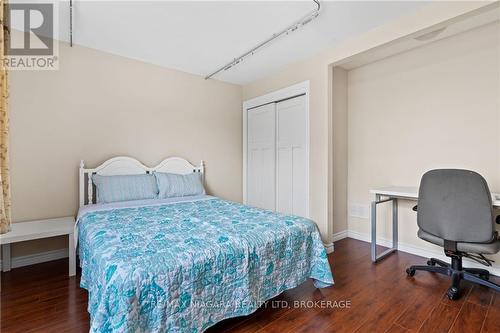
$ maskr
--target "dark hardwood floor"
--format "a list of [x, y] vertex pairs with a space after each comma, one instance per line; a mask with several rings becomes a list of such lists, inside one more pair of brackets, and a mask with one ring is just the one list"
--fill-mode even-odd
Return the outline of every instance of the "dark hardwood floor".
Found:
[[[336, 283], [334, 287], [317, 290], [310, 281], [294, 289], [285, 292], [249, 316], [230, 319], [224, 321], [211, 328], [206, 332], [412, 332], [500, 332], [500, 293], [464, 282], [462, 290], [463, 296], [459, 301], [450, 301], [443, 295], [449, 286], [448, 278], [420, 271], [412, 278], [406, 277], [405, 268], [413, 263], [425, 263], [427, 259], [400, 252], [375, 265], [371, 263], [369, 255], [369, 244], [351, 239], [346, 239], [335, 243], [335, 252], [329, 256]], [[1, 289], [1, 332], [89, 332], [89, 317], [87, 313], [87, 292], [79, 287], [79, 277], [67, 278], [67, 259], [47, 263], [15, 269], [7, 273], [2, 273]], [[297, 301], [303, 301], [299, 307], [295, 306]], [[341, 307], [350, 303], [350, 307]]]

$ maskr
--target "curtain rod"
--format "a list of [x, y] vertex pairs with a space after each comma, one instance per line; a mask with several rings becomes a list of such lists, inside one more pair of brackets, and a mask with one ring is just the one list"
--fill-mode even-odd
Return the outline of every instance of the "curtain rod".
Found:
[[270, 37], [249, 50], [233, 60], [205, 77], [205, 80], [209, 79], [217, 74], [221, 72], [229, 69], [233, 67], [243, 61], [246, 57], [253, 55], [257, 51], [269, 43], [278, 38], [282, 36], [287, 35], [292, 32], [305, 25], [315, 19], [319, 14], [321, 7], [319, 0], [311, 0], [316, 4], [317, 8], [307, 14], [303, 17], [286, 28], [277, 33], [274, 34]]

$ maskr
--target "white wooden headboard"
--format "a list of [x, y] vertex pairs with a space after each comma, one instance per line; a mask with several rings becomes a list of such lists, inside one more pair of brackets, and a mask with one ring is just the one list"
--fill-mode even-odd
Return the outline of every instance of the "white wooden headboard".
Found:
[[171, 157], [164, 160], [154, 167], [147, 167], [139, 161], [130, 157], [121, 156], [109, 159], [97, 167], [92, 169], [86, 168], [83, 159], [80, 163], [79, 176], [79, 202], [81, 207], [95, 202], [96, 196], [92, 182], [92, 175], [95, 174], [106, 176], [123, 175], [131, 175], [151, 173], [155, 171], [160, 172], [182, 174], [187, 174], [197, 172], [201, 174], [202, 180], [204, 183], [204, 163], [202, 160], [199, 166], [195, 166], [183, 158], [177, 157]]

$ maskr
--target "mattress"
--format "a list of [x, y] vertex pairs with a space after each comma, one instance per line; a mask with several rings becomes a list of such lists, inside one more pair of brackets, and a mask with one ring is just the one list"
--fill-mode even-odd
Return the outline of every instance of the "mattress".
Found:
[[208, 196], [199, 196], [166, 200], [154, 200], [85, 206], [79, 213], [77, 221], [80, 261], [82, 269], [81, 286], [89, 291], [88, 309], [91, 319], [91, 332], [201, 332], [223, 319], [252, 313], [266, 301], [289, 289], [296, 287], [311, 278], [317, 288], [333, 286], [333, 279], [325, 250], [315, 223], [302, 217], [284, 215]]

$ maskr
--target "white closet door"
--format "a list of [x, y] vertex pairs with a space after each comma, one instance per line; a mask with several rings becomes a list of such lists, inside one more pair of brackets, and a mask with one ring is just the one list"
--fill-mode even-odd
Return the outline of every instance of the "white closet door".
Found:
[[308, 124], [305, 103], [305, 96], [300, 96], [277, 103], [276, 109], [277, 115], [277, 182], [276, 211], [288, 214], [292, 214], [307, 217], [308, 197], [308, 179], [307, 161], [308, 157], [307, 146], [307, 128]]
[[275, 103], [273, 103], [254, 108], [248, 111], [247, 126], [247, 201], [249, 205], [267, 209], [275, 210], [275, 164], [275, 141], [276, 143], [275, 130], [276, 125], [275, 118]]

